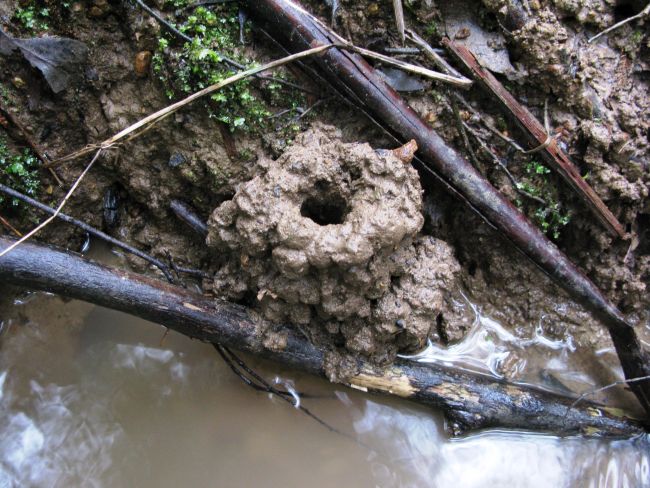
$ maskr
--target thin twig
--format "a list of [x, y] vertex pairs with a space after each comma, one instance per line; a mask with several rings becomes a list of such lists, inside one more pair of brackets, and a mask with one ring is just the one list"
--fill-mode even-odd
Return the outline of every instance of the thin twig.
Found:
[[89, 146], [57, 160], [51, 164], [57, 164], [79, 158], [98, 148], [107, 149], [117, 144], [123, 140], [129, 140], [138, 136], [144, 131], [182, 108], [198, 99], [255, 74], [275, 68], [300, 59], [320, 53], [332, 48], [336, 44], [327, 44], [319, 46], [273, 61], [261, 66], [251, 68], [236, 74], [218, 83], [205, 88], [142, 119], [102, 142]]
[[57, 184], [62, 187], [63, 183], [59, 177], [53, 169], [46, 166], [50, 161], [45, 154], [35, 142], [26, 129], [14, 115], [8, 110], [2, 106], [0, 101], [0, 115], [5, 117], [18, 131], [22, 140], [26, 143], [42, 163], [46, 167]]
[[420, 47], [428, 58], [432, 61], [444, 72], [457, 78], [457, 85], [463, 88], [468, 88], [472, 86], [474, 82], [470, 79], [464, 76], [452, 66], [428, 43], [414, 31], [408, 28], [406, 31], [408, 39]]
[[[170, 32], [176, 36], [187, 42], [191, 43], [194, 40], [189, 36], [180, 31], [170, 23], [166, 20], [154, 10], [148, 6], [141, 0], [135, 0], [136, 3], [144, 10], [148, 13], [162, 25]], [[227, 61], [227, 58], [223, 57], [224, 61]]]
[[537, 203], [547, 207], [548, 203], [543, 199], [528, 192], [521, 187], [520, 184], [512, 174], [500, 158], [494, 153], [480, 136], [470, 125], [463, 121], [462, 123], [464, 127], [477, 141], [485, 153], [487, 153], [498, 166], [507, 176], [516, 192], [525, 197], [536, 202]]
[[421, 54], [421, 50], [419, 48], [397, 47], [386, 47], [382, 49], [384, 53], [394, 55], [407, 55], [405, 56], [413, 55], [417, 55]]
[[477, 168], [479, 167], [477, 158], [472, 146], [469, 141], [457, 104], [454, 98], [449, 98], [450, 106], [456, 123], [457, 129], [462, 138], [464, 147], [465, 147], [474, 163]]
[[0, 222], [18, 237], [22, 237], [22, 233], [21, 233], [3, 217], [0, 214]]
[[391, 57], [357, 46], [345, 41], [344, 48], [362, 55], [363, 56], [383, 62], [397, 67], [404, 71], [410, 72], [422, 76], [438, 81], [458, 86], [467, 87], [466, 78], [461, 79], [454, 76], [435, 71]]
[[[299, 403], [299, 396], [276, 388], [251, 369], [229, 349], [217, 343], [212, 343], [215, 348], [234, 373], [242, 379], [247, 384], [257, 390], [264, 391], [275, 395], [299, 410], [330, 431], [344, 436], [350, 438], [356, 442], [360, 442], [358, 440], [328, 424]], [[255, 385], [250, 379], [246, 378], [241, 372], [237, 370], [233, 363], [233, 360], [260, 384]]]
[[168, 267], [163, 263], [157, 259], [93, 227], [86, 223], [59, 211], [58, 215], [54, 209], [17, 191], [0, 183], [0, 192], [22, 201], [27, 204], [42, 211], [54, 216], [58, 219], [73, 225], [100, 239], [142, 259], [159, 268], [168, 280], [173, 283], [173, 279]]
[[[181, 39], [186, 42], [192, 43], [195, 39], [182, 32], [175, 27], [154, 10], [146, 5], [142, 0], [135, 0], [137, 4], [147, 12], [170, 32]], [[301, 86], [281, 78], [269, 76], [256, 75], [255, 77], [262, 80], [275, 82], [281, 84], [312, 94], [314, 93]], [[220, 52], [217, 52], [219, 59], [225, 63], [233, 67], [241, 70], [246, 69], [244, 65], [226, 56]], [[221, 2], [214, 2], [217, 3], [224, 3], [223, 1]]]
[[402, 0], [393, 0], [393, 4], [396, 23], [397, 28], [402, 44], [405, 40], [405, 22], [403, 9]]
[[621, 21], [604, 30], [596, 35], [590, 38], [587, 42], [591, 43], [602, 36], [614, 30], [615, 30], [628, 23], [646, 16], [650, 14], [650, 2], [644, 9], [635, 15]]
[[50, 223], [58, 216], [62, 209], [93, 165], [102, 153], [104, 148], [100, 148], [83, 171], [76, 180], [55, 211], [51, 216], [31, 231], [9, 246], [0, 253], [0, 257], [5, 255], [40, 231]]
[[462, 134], [463, 142], [476, 166], [478, 166], [478, 159], [467, 137], [467, 133], [470, 133], [476, 140], [482, 149], [507, 176], [516, 192], [523, 196], [536, 202], [541, 205], [548, 206], [547, 201], [524, 190], [514, 176], [500, 158], [492, 150], [483, 139], [479, 133], [466, 122], [462, 120], [456, 102], [457, 98], [464, 102], [464, 99], [451, 96], [449, 99], [450, 104], [449, 108], [453, 111], [457, 124], [459, 133]]
[[200, 1], [180, 8], [179, 11], [181, 11], [193, 9], [197, 8], [201, 6], [208, 6], [227, 3], [231, 3], [239, 0], [207, 0], [205, 1]]
[[604, 386], [584, 392], [568, 407], [565, 416], [568, 415], [569, 411], [574, 408], [582, 401], [589, 396], [593, 395], [598, 393], [612, 388], [616, 386], [639, 382], [644, 381], [650, 379], [650, 375], [645, 376], [624, 380], [619, 380]]

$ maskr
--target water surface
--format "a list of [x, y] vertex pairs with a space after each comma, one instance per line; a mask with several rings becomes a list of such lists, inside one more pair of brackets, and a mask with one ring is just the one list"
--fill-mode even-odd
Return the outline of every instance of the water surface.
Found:
[[[118, 313], [74, 301], [65, 303], [56, 298], [38, 294], [15, 306], [16, 317], [2, 321], [0, 341], [0, 482], [0, 487], [47, 486], [83, 486], [122, 487], [232, 486], [477, 487], [493, 486], [526, 487], [650, 487], [648, 439], [605, 441], [494, 431], [449, 441], [439, 414], [410, 403], [373, 397], [249, 359], [269, 380], [292, 381], [298, 390], [318, 396], [303, 400], [306, 406], [345, 435], [330, 432], [294, 408], [245, 386], [221, 361], [212, 347], [171, 332], [165, 335], [162, 327]], [[478, 320], [479, 327], [461, 348], [470, 357], [473, 349], [478, 359], [468, 365], [503, 371], [489, 354], [503, 355], [508, 340], [495, 341], [495, 324], [484, 341], [476, 338], [485, 330]], [[574, 347], [565, 341], [548, 344], [538, 337], [530, 345], [561, 359]], [[530, 368], [520, 367], [521, 372], [532, 375]]]

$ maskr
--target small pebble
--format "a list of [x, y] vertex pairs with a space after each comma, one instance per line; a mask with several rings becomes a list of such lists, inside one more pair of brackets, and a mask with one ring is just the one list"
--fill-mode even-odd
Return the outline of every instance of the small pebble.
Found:
[[181, 165], [186, 162], [186, 160], [185, 156], [181, 153], [177, 152], [177, 153], [172, 154], [168, 162], [168, 163], [171, 168], [175, 168]]
[[12, 79], [12, 83], [16, 88], [21, 89], [26, 86], [26, 82], [20, 77], [17, 76]]
[[135, 72], [138, 77], [145, 77], [148, 75], [152, 57], [152, 51], [142, 51], [137, 53], [135, 57], [134, 66]]

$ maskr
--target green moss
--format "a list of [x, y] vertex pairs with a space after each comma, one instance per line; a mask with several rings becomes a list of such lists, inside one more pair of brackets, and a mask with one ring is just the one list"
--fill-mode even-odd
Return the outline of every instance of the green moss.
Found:
[[[167, 96], [172, 99], [183, 97], [224, 80], [239, 70], [223, 62], [223, 55], [246, 67], [254, 66], [255, 60], [246, 57], [240, 44], [240, 27], [237, 5], [227, 4], [208, 9], [203, 7], [195, 8], [177, 28], [194, 40], [178, 48], [173, 39], [164, 34], [158, 41], [158, 47], [153, 59], [153, 69], [164, 85]], [[296, 90], [288, 90], [276, 82], [265, 82], [261, 90], [249, 78], [225, 88], [213, 94], [207, 106], [211, 116], [227, 125], [231, 131], [261, 132], [270, 128], [272, 107], [291, 107], [286, 117], [295, 115], [295, 111], [304, 101], [301, 93]], [[250, 35], [250, 24], [245, 24], [245, 35]], [[282, 73], [275, 73], [275, 77], [283, 77]]]
[[630, 40], [634, 47], [638, 47], [641, 43], [643, 39], [643, 32], [639, 30], [635, 30], [630, 37]]
[[432, 37], [439, 37], [439, 32], [440, 32], [438, 23], [434, 20], [430, 20], [424, 27], [424, 32], [427, 36]]
[[525, 177], [518, 184], [518, 188], [533, 196], [540, 198], [545, 201], [546, 205], [535, 203], [528, 199], [516, 201], [518, 207], [524, 211], [541, 229], [544, 233], [556, 240], [561, 236], [561, 230], [571, 221], [571, 212], [565, 209], [560, 201], [556, 186], [550, 179], [550, 170], [543, 164], [536, 161], [531, 161], [525, 165]]
[[14, 13], [12, 20], [19, 23], [24, 29], [31, 33], [34, 32], [41, 32], [49, 29], [49, 23], [50, 9], [35, 0], [31, 0], [23, 6], [17, 8]]
[[[9, 150], [5, 136], [0, 133], [0, 182], [5, 185], [34, 198], [38, 195], [40, 185], [39, 170], [38, 172], [39, 160], [27, 148], [19, 153], [15, 153]], [[25, 210], [24, 204], [18, 200], [11, 198], [7, 198], [4, 194], [0, 194], [0, 209], [4, 210], [9, 209], [20, 212]]]

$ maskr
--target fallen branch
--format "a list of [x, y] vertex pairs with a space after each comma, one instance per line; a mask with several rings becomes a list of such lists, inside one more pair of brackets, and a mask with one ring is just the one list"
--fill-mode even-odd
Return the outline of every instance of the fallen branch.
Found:
[[[5, 256], [0, 262], [0, 279], [6, 283], [54, 293], [122, 311], [158, 323], [192, 338], [251, 353], [309, 373], [324, 376], [324, 362], [327, 353], [309, 343], [302, 335], [287, 327], [276, 327], [264, 321], [245, 308], [231, 303], [209, 298], [149, 277], [100, 265], [74, 254], [27, 242]], [[380, 369], [359, 360], [358, 372], [347, 379], [346, 384], [359, 390], [397, 396], [443, 409], [450, 420], [455, 433], [476, 429], [495, 427], [548, 431], [558, 434], [575, 434], [629, 436], [642, 433], [642, 425], [627, 417], [622, 411], [585, 401], [571, 408], [575, 399], [553, 394], [527, 386], [508, 383], [488, 376], [460, 371], [439, 365], [423, 365], [399, 359], [392, 366]], [[264, 345], [265, 331], [269, 328], [287, 338], [283, 347], [269, 349]], [[14, 241], [0, 236], [0, 249], [9, 247]]]
[[[502, 195], [466, 160], [446, 144], [438, 134], [410, 108], [402, 98], [380, 78], [372, 67], [361, 57], [334, 47], [313, 60], [323, 77], [329, 81], [335, 91], [343, 95], [403, 143], [415, 138], [419, 149], [416, 160], [425, 162], [418, 169], [434, 173], [454, 195], [458, 196], [491, 225], [497, 229], [557, 283], [597, 316], [607, 326], [627, 379], [650, 375], [650, 359], [642, 347], [633, 327], [627, 322], [620, 312], [600, 291], [555, 245]], [[299, 51], [306, 47], [330, 45], [341, 38], [310, 14], [289, 0], [249, 0], [246, 5], [259, 24], [274, 32], [278, 39], [283, 39], [288, 50]], [[646, 411], [650, 414], [650, 380], [629, 385]]]
[[529, 110], [518, 102], [506, 88], [494, 77], [490, 71], [482, 67], [471, 51], [466, 47], [444, 38], [443, 43], [458, 60], [470, 71], [472, 75], [488, 93], [496, 97], [502, 107], [517, 123], [524, 132], [533, 142], [533, 149], [524, 153], [539, 152], [547, 162], [574, 190], [585, 204], [609, 232], [621, 238], [626, 238], [625, 229], [591, 187], [582, 177], [576, 167], [566, 154], [561, 149], [545, 128]]

